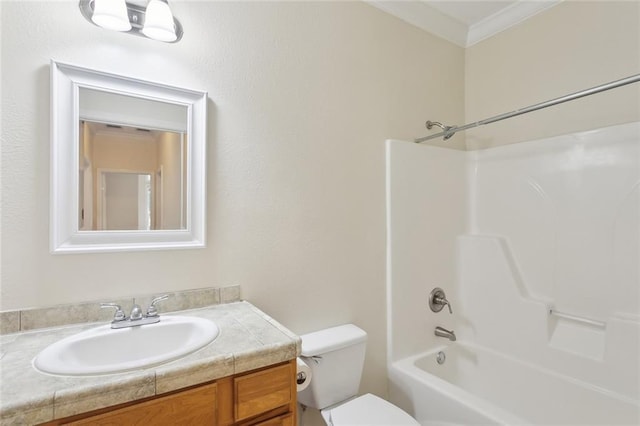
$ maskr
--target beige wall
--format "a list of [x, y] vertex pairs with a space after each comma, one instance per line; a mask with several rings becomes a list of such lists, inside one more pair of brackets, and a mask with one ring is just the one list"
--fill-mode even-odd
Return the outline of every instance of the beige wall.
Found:
[[[167, 44], [100, 29], [82, 19], [76, 2], [4, 2], [1, 7], [2, 103], [2, 310], [97, 299], [104, 300], [133, 293], [158, 292], [207, 286], [242, 285], [242, 295], [298, 334], [351, 321], [368, 331], [370, 337], [362, 391], [386, 394], [385, 349], [385, 138], [407, 139], [424, 134], [424, 120], [436, 116], [444, 121], [463, 121], [464, 51], [361, 2], [173, 2], [173, 8], [186, 30], [182, 42]], [[208, 138], [207, 249], [193, 250], [51, 256], [48, 249], [49, 222], [49, 59], [196, 89], [209, 91]]]
[[[465, 107], [466, 122], [473, 122], [636, 74], [640, 73], [640, 2], [634, 1], [566, 1], [511, 29], [466, 49], [465, 78]], [[469, 149], [481, 148], [569, 133], [640, 120], [640, 84], [635, 84], [471, 130], [466, 133], [466, 141]]]

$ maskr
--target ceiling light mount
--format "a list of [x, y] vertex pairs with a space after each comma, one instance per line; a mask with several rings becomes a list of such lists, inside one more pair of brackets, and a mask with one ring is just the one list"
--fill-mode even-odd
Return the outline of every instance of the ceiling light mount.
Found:
[[79, 0], [79, 7], [82, 14], [88, 21], [97, 26], [170, 43], [178, 42], [183, 37], [183, 28], [179, 21], [172, 15], [167, 0]]

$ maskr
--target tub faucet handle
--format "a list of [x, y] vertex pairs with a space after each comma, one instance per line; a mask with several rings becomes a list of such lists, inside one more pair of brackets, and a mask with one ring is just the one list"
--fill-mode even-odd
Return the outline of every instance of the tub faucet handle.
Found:
[[448, 307], [450, 314], [454, 313], [452, 311], [451, 305], [445, 297], [438, 297], [435, 299], [435, 303], [438, 304], [445, 305]]
[[446, 298], [444, 291], [440, 288], [434, 288], [430, 294], [429, 299], [429, 305], [431, 310], [436, 313], [441, 311], [445, 305], [448, 307], [450, 314], [452, 314], [452, 308], [450, 302]]

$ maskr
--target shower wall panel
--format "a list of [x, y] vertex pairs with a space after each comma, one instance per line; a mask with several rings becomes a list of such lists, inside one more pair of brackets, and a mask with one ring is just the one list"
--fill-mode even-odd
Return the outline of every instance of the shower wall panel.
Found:
[[474, 177], [474, 234], [502, 236], [508, 244], [525, 287], [532, 296], [549, 301], [558, 310], [602, 321], [618, 313], [637, 317], [640, 313], [639, 247], [640, 237], [640, 123], [632, 123], [591, 131], [500, 147], [476, 152], [477, 164]]
[[640, 122], [587, 132], [499, 147], [473, 153], [471, 186], [473, 219], [470, 234], [458, 237], [458, 314], [456, 329], [460, 340], [465, 340], [636, 400], [640, 397], [640, 281], [639, 277], [640, 243]]
[[[453, 298], [456, 272], [455, 257], [456, 243], [455, 236], [468, 232], [468, 153], [461, 151], [390, 140], [387, 144], [387, 284], [387, 311], [389, 328], [388, 339], [388, 360], [392, 361], [426, 349], [434, 344], [433, 327], [433, 314], [428, 307], [428, 296], [433, 287], [441, 287]], [[454, 316], [445, 311], [438, 314], [441, 321], [438, 325], [451, 327]]]

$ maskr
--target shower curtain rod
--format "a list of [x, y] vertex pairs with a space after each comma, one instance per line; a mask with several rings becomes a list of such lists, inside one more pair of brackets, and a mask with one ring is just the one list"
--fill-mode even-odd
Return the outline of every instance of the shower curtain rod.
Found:
[[486, 119], [460, 126], [447, 126], [437, 122], [427, 121], [426, 126], [429, 130], [434, 126], [440, 127], [442, 131], [438, 133], [424, 137], [415, 139], [414, 143], [421, 143], [428, 140], [437, 138], [442, 136], [443, 140], [447, 140], [453, 136], [457, 132], [507, 119], [513, 117], [531, 112], [566, 102], [633, 83], [640, 82], [640, 73], [632, 76], [597, 86], [547, 101], [529, 106], [528, 107], [497, 115]]

